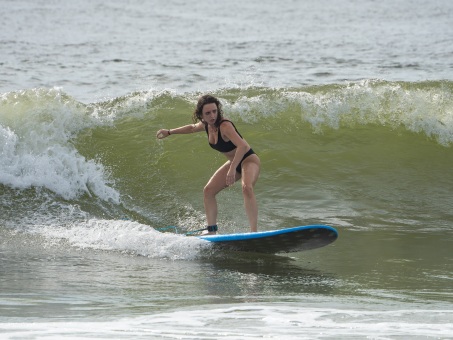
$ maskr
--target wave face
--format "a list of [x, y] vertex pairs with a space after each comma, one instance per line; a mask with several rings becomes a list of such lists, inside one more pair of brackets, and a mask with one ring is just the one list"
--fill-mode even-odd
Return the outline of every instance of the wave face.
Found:
[[[238, 129], [262, 159], [262, 173], [256, 189], [260, 207], [260, 228], [264, 230], [311, 223], [323, 223], [354, 228], [448, 228], [453, 219], [449, 203], [453, 177], [451, 173], [453, 133], [453, 81], [411, 82], [364, 81], [357, 83], [291, 88], [270, 88], [256, 87], [219, 89], [214, 94], [222, 100], [226, 117], [234, 121]], [[84, 222], [89, 246], [95, 245], [93, 229], [103, 232], [107, 221], [130, 228], [131, 219], [139, 224], [157, 228], [169, 225], [181, 225], [191, 230], [204, 225], [202, 188], [211, 175], [225, 160], [208, 146], [205, 134], [178, 136], [159, 141], [154, 137], [158, 128], [170, 128], [191, 123], [191, 113], [200, 93], [177, 93], [169, 91], [150, 91], [136, 92], [107, 101], [82, 104], [60, 90], [39, 88], [1, 94], [0, 101], [0, 177], [1, 207], [0, 226], [17, 230], [36, 231], [55, 237], [55, 230], [61, 230], [62, 237], [71, 240], [67, 230], [79, 230]], [[239, 185], [219, 195], [219, 223], [225, 232], [248, 230]]]

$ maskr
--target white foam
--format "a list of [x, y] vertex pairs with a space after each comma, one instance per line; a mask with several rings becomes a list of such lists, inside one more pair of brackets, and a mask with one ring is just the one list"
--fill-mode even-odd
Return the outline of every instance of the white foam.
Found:
[[405, 88], [401, 84], [366, 80], [362, 82], [355, 83], [324, 94], [315, 94], [309, 103], [304, 99], [301, 103], [306, 112], [306, 118], [317, 129], [323, 124], [336, 128], [343, 124], [353, 126], [357, 124], [376, 124], [393, 128], [403, 127], [412, 132], [423, 133], [430, 137], [436, 138], [441, 145], [448, 145], [453, 142], [453, 118], [451, 94], [447, 88], [444, 94], [439, 94], [443, 89], [437, 89], [433, 90], [428, 87], [423, 89]]
[[386, 82], [374, 80], [368, 80], [340, 86], [312, 88], [305, 91], [284, 91], [275, 93], [239, 98], [232, 104], [225, 103], [225, 110], [232, 115], [239, 115], [244, 121], [255, 123], [263, 117], [277, 116], [282, 112], [301, 112], [301, 122], [306, 122], [310, 124], [315, 132], [321, 132], [326, 128], [338, 129], [344, 126], [351, 127], [358, 125], [376, 124], [394, 129], [402, 127], [412, 132], [425, 134], [429, 137], [435, 138], [440, 144], [447, 146], [453, 143], [453, 97], [448, 86], [431, 88], [427, 86], [423, 87], [410, 87], [394, 82]]
[[355, 309], [348, 306], [333, 308], [324, 307], [320, 304], [303, 306], [299, 303], [273, 304], [255, 304], [235, 304], [215, 306], [200, 306], [182, 309], [178, 311], [147, 315], [134, 318], [126, 318], [105, 322], [80, 321], [76, 322], [1, 323], [0, 328], [3, 334], [18, 337], [72, 338], [85, 339], [96, 337], [122, 338], [124, 339], [141, 337], [179, 339], [255, 339], [259, 338], [280, 339], [339, 339], [362, 338], [384, 339], [397, 338], [450, 338], [453, 333], [453, 311], [416, 308], [400, 310], [367, 310]]
[[72, 247], [123, 252], [130, 254], [145, 256], [153, 258], [162, 258], [174, 260], [190, 260], [198, 258], [201, 254], [203, 249], [207, 249], [210, 247], [209, 243], [198, 238], [194, 237], [188, 237], [183, 235], [170, 233], [161, 233], [149, 226], [141, 224], [137, 222], [118, 220], [104, 220], [92, 219], [85, 222], [79, 222], [71, 224], [67, 226], [37, 226], [34, 230], [42, 235], [49, 240], [57, 243], [63, 240], [68, 242]]
[[64, 98], [58, 90], [30, 90], [17, 94], [3, 95], [0, 111], [0, 183], [16, 188], [22, 189], [35, 186], [47, 188], [66, 199], [74, 199], [84, 194], [95, 195], [104, 200], [110, 200], [119, 203], [119, 193], [111, 187], [107, 172], [102, 165], [94, 160], [89, 160], [79, 154], [71, 141], [78, 131], [99, 123], [91, 118], [74, 102]]

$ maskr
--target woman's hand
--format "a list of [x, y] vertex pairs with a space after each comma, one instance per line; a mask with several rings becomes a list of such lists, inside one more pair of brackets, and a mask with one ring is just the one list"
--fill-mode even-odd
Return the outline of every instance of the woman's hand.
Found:
[[170, 131], [171, 130], [163, 129], [159, 129], [161, 130], [157, 131], [156, 136], [158, 139], [162, 139], [167, 137], [171, 134]]
[[236, 180], [235, 175], [236, 177], [236, 170], [234, 169], [230, 169], [227, 174], [226, 181], [226, 185], [229, 186], [233, 185], [234, 184]]

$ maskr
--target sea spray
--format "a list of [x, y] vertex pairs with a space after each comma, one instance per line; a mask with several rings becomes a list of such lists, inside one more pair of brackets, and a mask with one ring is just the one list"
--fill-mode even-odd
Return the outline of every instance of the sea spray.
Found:
[[81, 249], [103, 250], [121, 252], [127, 254], [143, 256], [154, 258], [164, 258], [174, 260], [192, 260], [203, 256], [203, 250], [210, 250], [210, 244], [195, 237], [186, 237], [183, 235], [177, 235], [173, 233], [162, 233], [149, 226], [136, 222], [124, 220], [112, 220], [90, 219], [89, 220], [60, 225], [36, 226], [31, 233], [36, 233], [42, 236], [55, 246], [66, 243], [76, 248]]

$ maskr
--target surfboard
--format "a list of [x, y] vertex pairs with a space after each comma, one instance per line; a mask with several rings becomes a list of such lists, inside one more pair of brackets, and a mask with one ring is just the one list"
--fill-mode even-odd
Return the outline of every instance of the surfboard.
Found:
[[252, 233], [242, 233], [219, 235], [208, 235], [196, 236], [202, 239], [214, 243], [216, 247], [230, 250], [243, 251], [272, 254], [296, 252], [310, 250], [322, 247], [332, 243], [337, 239], [338, 235], [337, 231], [333, 227], [322, 225], [310, 225], [306, 226], [301, 226], [284, 229], [258, 232]]

